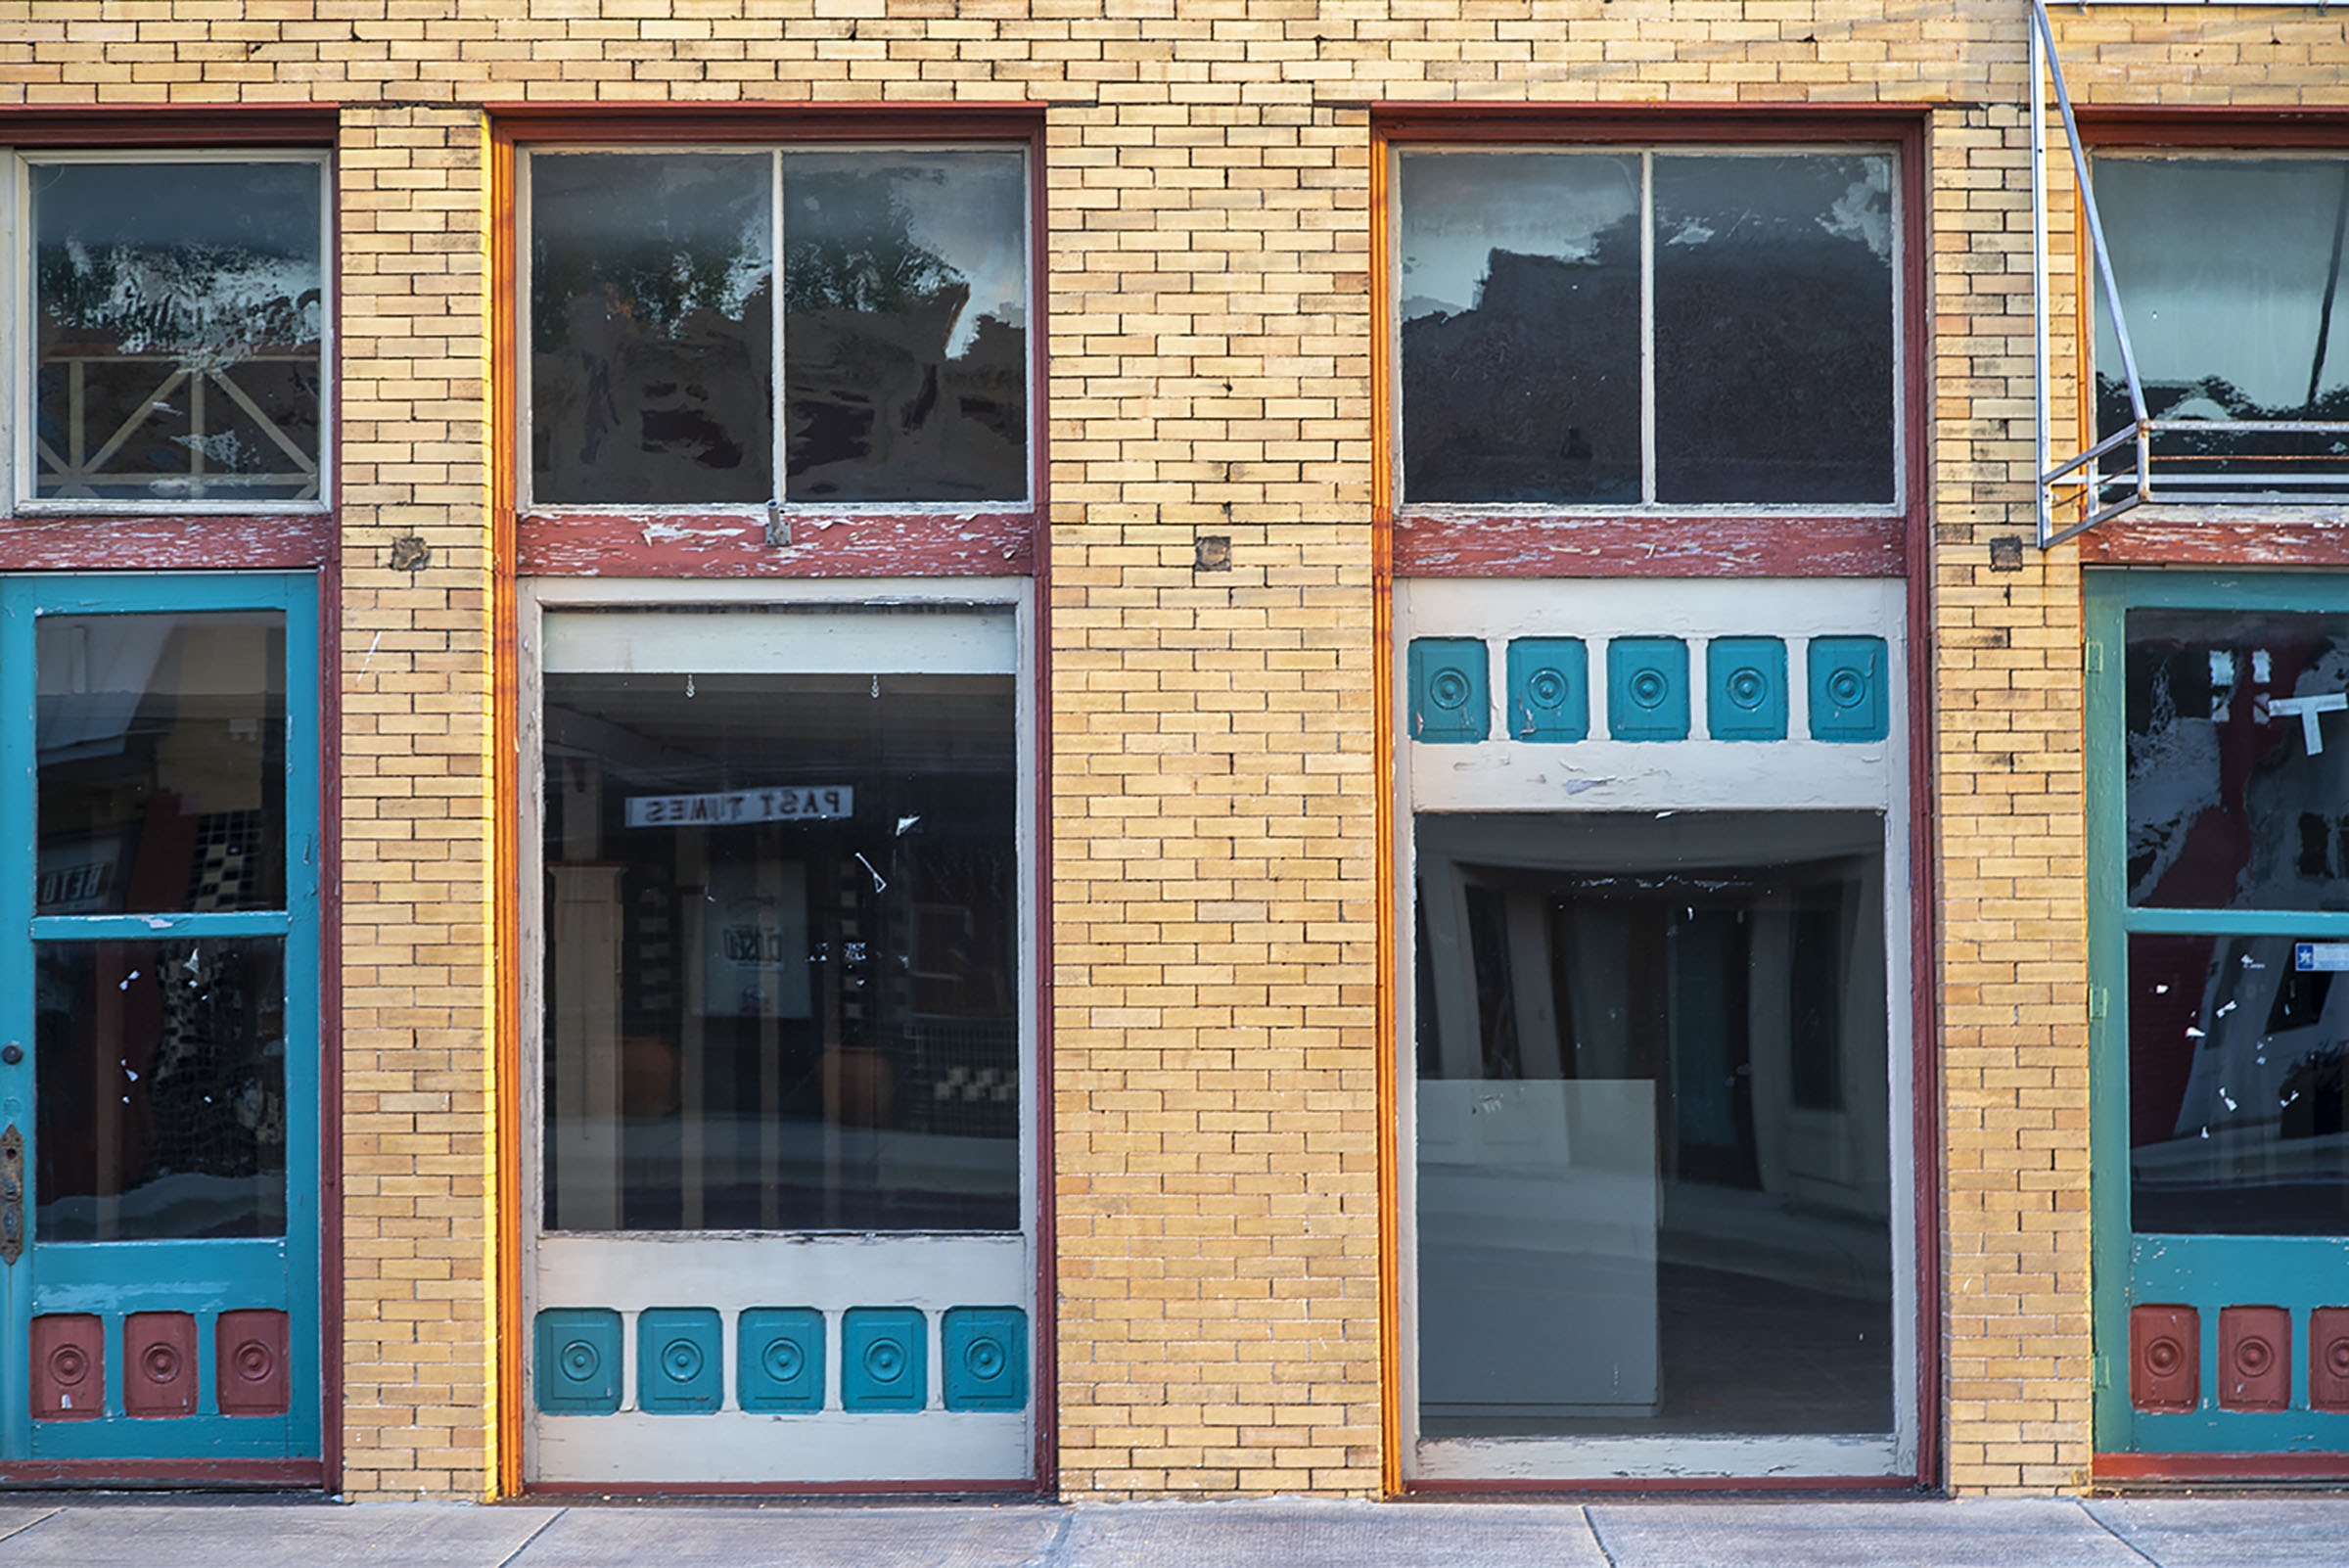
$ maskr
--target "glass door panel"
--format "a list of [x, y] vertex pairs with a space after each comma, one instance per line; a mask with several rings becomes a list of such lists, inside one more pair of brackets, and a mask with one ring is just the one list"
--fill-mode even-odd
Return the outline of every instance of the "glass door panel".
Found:
[[548, 612], [541, 692], [540, 923], [544, 938], [531, 1463], [535, 1479], [645, 1484], [1019, 1479], [1029, 1470], [1027, 1306], [1032, 1291], [1023, 1030], [1020, 703], [1008, 613]]

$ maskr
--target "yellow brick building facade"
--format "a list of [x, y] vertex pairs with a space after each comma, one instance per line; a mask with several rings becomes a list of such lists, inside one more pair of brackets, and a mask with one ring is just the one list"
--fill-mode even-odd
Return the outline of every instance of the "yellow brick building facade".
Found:
[[[0, 8], [0, 143], [207, 148], [298, 105], [332, 152], [334, 490], [328, 602], [327, 1050], [340, 1066], [329, 1149], [329, 1465], [350, 1497], [491, 1498], [524, 1486], [518, 1180], [525, 933], [519, 912], [516, 575], [512, 205], [513, 150], [558, 110], [584, 143], [600, 115], [693, 109], [688, 141], [734, 114], [789, 141], [793, 111], [842, 109], [890, 140], [894, 112], [1009, 112], [1037, 127], [1040, 494], [1033, 550], [1041, 967], [1033, 977], [1048, 1074], [1040, 1398], [1045, 1490], [1071, 1497], [1390, 1494], [1402, 1484], [1398, 1083], [1409, 910], [1396, 911], [1396, 757], [1391, 399], [1379, 382], [1394, 327], [1380, 134], [1403, 105], [1503, 112], [1491, 140], [1510, 144], [1544, 109], [1608, 111], [1625, 140], [1668, 134], [1677, 115], [1865, 108], [1914, 121], [1923, 181], [1908, 274], [1920, 328], [1917, 601], [1907, 646], [1926, 669], [1918, 965], [1936, 1032], [1922, 1054], [1921, 1371], [1924, 1483], [1963, 1495], [2075, 1493], [2091, 1483], [2096, 1387], [2126, 1356], [2092, 1330], [2090, 859], [2082, 544], [2036, 550], [2028, 11], [2004, 2], [1922, 10], [1827, 0], [675, 0], [483, 3], [17, 0]], [[2102, 109], [2246, 111], [2348, 111], [2349, 23], [2314, 9], [2096, 5], [2053, 23], [2073, 93]], [[2057, 443], [2079, 423], [2078, 239], [2060, 127], [2050, 156]], [[2018, 569], [1994, 564], [1994, 539], [2022, 537]], [[2115, 556], [2161, 558], [2143, 526]]]

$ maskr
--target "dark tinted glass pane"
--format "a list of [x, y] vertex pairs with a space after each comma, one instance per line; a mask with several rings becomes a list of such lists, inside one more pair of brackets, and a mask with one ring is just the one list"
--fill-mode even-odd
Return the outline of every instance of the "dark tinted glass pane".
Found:
[[546, 679], [548, 1012], [546, 1224], [553, 1229], [1018, 1229], [1019, 1060], [1014, 698], [1007, 676], [871, 677], [565, 675]]
[[[2349, 161], [2104, 158], [2093, 168], [2100, 214], [2147, 405], [2156, 419], [2349, 421], [2349, 289], [2337, 288], [2342, 225], [2349, 212]], [[2341, 466], [2349, 441], [2338, 435], [2158, 435], [2154, 445], [2160, 484], [2169, 493], [2190, 495], [2193, 490], [2336, 496], [2349, 491]], [[2099, 435], [2126, 429], [2133, 419], [2109, 306], [2097, 310], [2096, 360]], [[2123, 454], [2107, 466], [2127, 467], [2134, 459]]]
[[285, 981], [282, 938], [205, 938], [124, 943], [42, 944], [35, 946], [37, 1114], [34, 1236], [54, 1242], [279, 1235], [285, 1230]]
[[2139, 609], [2127, 619], [2127, 732], [2128, 893], [2131, 903], [2159, 907], [2349, 909], [2349, 702], [2342, 694], [2349, 670], [2349, 617], [2295, 613]]
[[2128, 943], [2132, 1227], [2137, 1233], [2349, 1235], [2349, 944], [2280, 937], [2133, 936]]
[[36, 914], [46, 915], [282, 908], [286, 899], [286, 711], [284, 617], [274, 612], [43, 617], [36, 638], [38, 806]]
[[802, 501], [1018, 500], [1028, 494], [1026, 176], [1023, 157], [1006, 151], [933, 154], [790, 154], [783, 159], [788, 495]]
[[44, 497], [274, 501], [318, 499], [323, 326], [322, 170], [315, 162], [36, 163], [30, 170], [34, 239], [36, 494]]
[[771, 158], [762, 154], [539, 154], [530, 158], [530, 363], [532, 496], [539, 503], [698, 503], [762, 501], [772, 496]]
[[1890, 161], [1884, 157], [1802, 156], [1691, 157], [1657, 154], [1653, 160], [1657, 499], [1667, 503], [1888, 504], [1895, 499], [1893, 257]]
[[1861, 812], [1419, 817], [1416, 828], [1419, 944], [1416, 1126], [1421, 1434], [1429, 1438], [1682, 1433], [1882, 1433], [1893, 1426], [1891, 1200], [1881, 818]]
[[1641, 484], [1639, 336], [1639, 161], [1635, 155], [1525, 154], [1408, 154], [1400, 159], [1399, 315], [1405, 496], [1416, 502], [1638, 502]]

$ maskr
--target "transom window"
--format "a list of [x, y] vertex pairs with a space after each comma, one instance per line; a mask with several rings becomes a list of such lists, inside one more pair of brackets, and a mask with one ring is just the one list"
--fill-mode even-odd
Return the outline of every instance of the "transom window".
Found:
[[[2349, 423], [2349, 300], [2341, 287], [2344, 233], [2349, 233], [2349, 157], [2274, 152], [2263, 155], [2153, 156], [2100, 153], [2093, 164], [2095, 192], [2149, 418], [2156, 421], [2279, 422], [2301, 425]], [[2163, 500], [2331, 501], [2349, 493], [2349, 436], [2304, 429], [2159, 430], [2151, 436], [2157, 486]], [[2100, 300], [2096, 317], [2096, 419], [2099, 438], [2133, 428], [2134, 416], [2109, 304]], [[2133, 468], [2135, 452], [2127, 446], [2104, 459], [2108, 473]]]
[[1025, 504], [1031, 492], [1027, 155], [1015, 148], [539, 152], [528, 159], [527, 334], [529, 502], [536, 507], [593, 506]]
[[20, 504], [169, 504], [210, 510], [322, 506], [327, 493], [325, 443], [329, 323], [327, 163], [321, 155], [189, 152], [183, 155], [23, 155], [9, 163], [16, 190], [20, 393], [14, 496]]
[[1402, 498], [1406, 502], [1625, 508], [1887, 509], [1899, 504], [1899, 235], [1892, 154], [1868, 151], [1429, 150], [1399, 153], [1396, 273]]

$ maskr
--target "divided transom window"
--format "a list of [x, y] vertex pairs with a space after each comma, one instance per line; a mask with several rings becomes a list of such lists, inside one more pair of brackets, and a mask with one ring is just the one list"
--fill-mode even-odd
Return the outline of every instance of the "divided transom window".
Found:
[[[2349, 234], [2349, 156], [2274, 153], [2187, 157], [2098, 154], [2092, 168], [2102, 226], [2150, 419], [2318, 424], [2349, 422], [2349, 300], [2341, 287], [2344, 234]], [[2349, 436], [2305, 429], [2155, 431], [2151, 452], [2163, 499], [2195, 500], [2334, 501], [2349, 493]], [[2096, 426], [2099, 438], [2130, 429], [2134, 418], [2109, 302], [2100, 298], [2095, 319]], [[2107, 473], [2130, 468], [2135, 455], [2127, 447], [2104, 459]]]
[[196, 152], [166, 155], [26, 154], [11, 160], [18, 378], [14, 498], [21, 504], [112, 508], [161, 503], [207, 510], [314, 508], [325, 504], [330, 337], [327, 169], [322, 154]]
[[1399, 154], [1396, 271], [1402, 498], [1407, 503], [1691, 509], [1740, 506], [1879, 511], [1899, 503], [1899, 227], [1892, 154], [1872, 151], [1407, 150]]
[[1024, 505], [1032, 494], [1027, 161], [1019, 148], [539, 151], [529, 159], [525, 328], [529, 501], [534, 507], [756, 505], [776, 501], [813, 506]]

